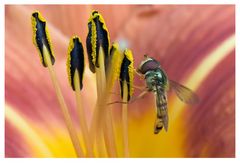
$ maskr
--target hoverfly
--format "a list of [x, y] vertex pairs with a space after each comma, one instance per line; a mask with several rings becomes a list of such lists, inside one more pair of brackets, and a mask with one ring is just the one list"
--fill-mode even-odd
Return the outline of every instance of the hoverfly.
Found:
[[153, 58], [146, 55], [144, 55], [145, 59], [141, 62], [139, 67], [136, 72], [144, 76], [145, 82], [146, 82], [147, 92], [153, 92], [155, 95], [156, 102], [157, 116], [154, 127], [154, 134], [157, 134], [164, 128], [166, 132], [168, 129], [168, 116], [167, 97], [167, 93], [169, 89], [169, 88], [173, 89], [180, 100], [188, 104], [193, 104], [197, 102], [198, 98], [196, 94], [188, 88], [174, 81], [168, 79], [167, 75], [166, 74], [162, 68], [159, 62]]

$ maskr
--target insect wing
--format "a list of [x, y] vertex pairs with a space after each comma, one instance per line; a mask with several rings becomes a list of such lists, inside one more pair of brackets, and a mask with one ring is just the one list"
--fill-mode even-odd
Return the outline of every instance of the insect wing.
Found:
[[186, 87], [174, 81], [170, 80], [170, 87], [173, 89], [180, 100], [188, 104], [194, 104], [198, 103], [199, 100], [198, 97], [193, 91]]

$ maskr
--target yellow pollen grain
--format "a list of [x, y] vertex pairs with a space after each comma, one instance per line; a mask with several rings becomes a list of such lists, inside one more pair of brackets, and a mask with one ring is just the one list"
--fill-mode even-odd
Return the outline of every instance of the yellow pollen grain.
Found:
[[95, 66], [96, 66], [95, 63], [96, 65], [96, 60], [97, 54], [96, 50], [97, 44], [96, 46], [97, 40], [97, 35], [96, 26], [94, 22], [93, 20], [91, 24], [92, 24], [91, 30], [92, 30], [91, 34], [92, 33], [91, 39], [92, 49], [92, 61]]
[[115, 43], [111, 46], [113, 46], [113, 49], [114, 53], [113, 51], [112, 57], [110, 63], [109, 70], [107, 71], [108, 73], [108, 80], [107, 78], [108, 85], [107, 83], [108, 90], [112, 90], [112, 89], [114, 85], [114, 83], [119, 77], [121, 65], [121, 62], [123, 58], [123, 54], [122, 56], [119, 50], [119, 47], [117, 43]]
[[134, 90], [133, 85], [134, 76], [134, 72], [133, 61], [134, 63], [133, 58], [132, 51], [127, 49], [124, 51], [124, 53], [125, 55], [130, 62], [131, 62], [129, 66], [128, 67], [129, 78], [130, 90], [130, 96], [132, 96]]
[[[92, 34], [91, 38], [92, 50], [92, 57], [93, 57], [92, 61], [95, 65], [96, 59], [96, 49], [97, 32], [96, 25], [93, 20], [95, 19], [93, 18], [99, 17], [99, 21], [103, 24], [102, 28], [107, 32], [108, 44], [110, 47], [110, 39], [109, 33], [105, 22], [101, 14], [99, 13], [95, 13], [93, 16], [91, 13], [90, 19], [89, 17], [88, 23], [92, 23]], [[109, 46], [108, 48], [108, 54], [104, 54], [107, 55], [109, 55], [110, 49], [110, 48]], [[92, 13], [96, 11], [94, 10], [93, 10]]]
[[70, 40], [68, 48], [67, 59], [66, 65], [67, 69], [68, 78], [70, 86], [71, 86], [71, 78], [72, 80], [71, 71], [71, 51], [73, 50], [74, 46], [73, 39], [76, 37], [72, 37]]

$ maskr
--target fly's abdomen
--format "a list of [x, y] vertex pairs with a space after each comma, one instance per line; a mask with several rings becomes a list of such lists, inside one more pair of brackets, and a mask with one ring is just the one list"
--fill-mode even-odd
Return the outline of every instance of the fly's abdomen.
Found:
[[163, 126], [163, 122], [162, 118], [158, 118], [157, 116], [154, 127], [154, 134], [157, 134], [162, 130]]
[[157, 86], [156, 94], [156, 98], [157, 114], [157, 118], [155, 122], [155, 126], [154, 133], [156, 134], [160, 132], [163, 127], [167, 132], [168, 128], [168, 118], [167, 101], [166, 94], [164, 90], [162, 88], [158, 87]]

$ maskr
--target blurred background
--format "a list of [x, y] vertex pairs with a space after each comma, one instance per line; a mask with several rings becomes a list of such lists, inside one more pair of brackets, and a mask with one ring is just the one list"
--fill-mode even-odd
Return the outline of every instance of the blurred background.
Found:
[[[153, 135], [153, 127], [155, 119], [155, 103], [153, 95], [149, 94], [144, 98], [129, 105], [129, 140], [131, 157], [235, 157], [235, 21], [235, 5], [229, 5], [5, 5], [5, 12], [5, 126], [5, 157], [75, 157], [74, 152], [65, 128], [53, 87], [47, 69], [42, 66], [36, 49], [32, 42], [32, 36], [31, 13], [36, 10], [40, 11], [47, 22], [56, 59], [55, 69], [65, 98], [74, 119], [75, 124], [78, 125], [75, 108], [75, 98], [67, 79], [66, 63], [68, 43], [71, 36], [76, 35], [81, 37], [84, 47], [88, 30], [87, 25], [88, 19], [92, 10], [98, 10], [104, 18], [109, 31], [111, 42], [116, 41], [132, 50], [134, 57], [134, 66], [138, 67], [145, 53], [161, 62], [162, 67], [167, 73], [169, 78], [178, 82], [188, 87], [198, 94], [200, 101], [197, 105], [184, 105], [171, 90], [168, 97], [169, 105], [169, 132], [162, 131], [157, 135]], [[89, 122], [96, 100], [96, 87], [95, 78], [86, 65], [82, 94], [87, 118]], [[116, 104], [114, 109], [115, 131], [119, 155], [122, 156], [121, 135], [121, 111], [120, 106]], [[144, 81], [135, 76], [135, 85], [144, 86]], [[135, 90], [134, 96], [138, 95], [141, 91]]]

